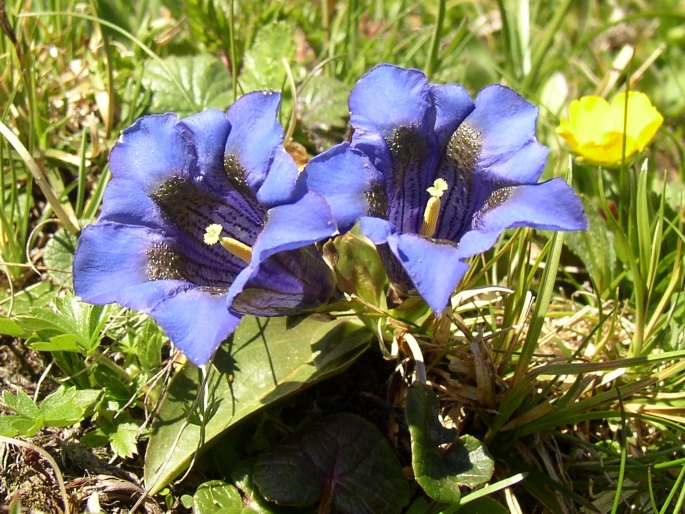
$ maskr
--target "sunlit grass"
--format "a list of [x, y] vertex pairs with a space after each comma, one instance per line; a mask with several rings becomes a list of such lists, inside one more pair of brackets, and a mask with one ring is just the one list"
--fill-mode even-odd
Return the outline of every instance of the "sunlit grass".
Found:
[[[96, 217], [108, 178], [107, 155], [122, 129], [151, 109], [154, 92], [145, 86], [145, 69], [155, 61], [165, 70], [165, 57], [203, 54], [219, 57], [232, 79], [224, 88], [233, 96], [244, 91], [244, 59], [260, 33], [279, 20], [293, 30], [296, 52], [287, 62], [291, 81], [283, 68], [284, 122], [295, 113], [294, 138], [310, 155], [346, 135], [343, 117], [327, 131], [302, 123], [303, 100], [293, 112], [292, 101], [319, 74], [348, 89], [372, 66], [384, 61], [425, 70], [433, 82], [460, 82], [473, 94], [490, 82], [504, 82], [541, 107], [538, 138], [552, 149], [545, 176], [567, 176], [583, 196], [599, 239], [576, 241], [575, 236], [511, 230], [488, 255], [476, 258], [458, 296], [484, 286], [500, 286], [457, 304], [448, 324], [436, 325], [414, 319], [428, 369], [428, 378], [441, 398], [445, 418], [484, 441], [497, 461], [497, 481], [525, 472], [528, 476], [508, 493], [495, 493], [497, 501], [527, 512], [574, 512], [583, 507], [601, 512], [625, 512], [633, 505], [643, 512], [677, 512], [684, 501], [682, 443], [685, 430], [684, 364], [685, 348], [685, 232], [683, 210], [685, 79], [685, 11], [677, 0], [652, 1], [646, 11], [642, 2], [561, 1], [412, 2], [383, 0], [254, 2], [199, 0], [142, 2], [131, 8], [127, 2], [5, 1], [9, 27], [0, 38], [0, 161], [2, 168], [0, 204], [0, 313], [15, 320], [67, 293], [69, 287], [47, 274], [46, 245], [60, 228], [74, 231]], [[636, 161], [610, 170], [573, 161], [553, 131], [570, 100], [586, 94], [614, 95], [628, 85], [647, 94], [667, 119], [652, 146]], [[156, 355], [145, 355], [143, 337], [162, 337], [132, 314], [120, 313], [99, 327], [106, 341], [118, 341], [116, 351], [45, 354], [56, 362], [48, 380], [101, 389], [118, 387], [94, 377], [98, 364], [115, 369], [131, 396], [99, 411], [114, 426], [121, 419], [136, 418], [161, 391], [147, 387], [162, 363]], [[196, 101], [182, 81], [166, 69], [180, 103]], [[2, 328], [3, 341], [13, 345], [31, 335]], [[331, 95], [331, 111], [346, 112], [345, 97]]]

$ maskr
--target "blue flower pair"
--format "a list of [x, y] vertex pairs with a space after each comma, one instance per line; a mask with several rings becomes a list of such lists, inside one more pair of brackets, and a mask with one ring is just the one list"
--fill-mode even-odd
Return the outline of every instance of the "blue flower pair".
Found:
[[338, 296], [333, 273], [313, 244], [347, 231], [358, 221], [364, 235], [376, 245], [394, 288], [405, 294], [419, 293], [438, 315], [468, 268], [467, 259], [490, 248], [505, 228], [524, 226], [554, 230], [579, 230], [587, 226], [579, 198], [562, 178], [538, 183], [549, 150], [534, 139], [538, 110], [509, 88], [493, 85], [482, 90], [474, 102], [459, 84], [431, 85], [420, 71], [381, 64], [361, 78], [349, 97], [353, 138], [313, 158], [301, 172], [283, 147], [283, 130], [277, 120], [280, 95], [255, 91], [239, 99], [225, 112], [207, 111], [179, 121], [174, 114], [145, 116], [125, 131], [109, 157], [113, 179], [107, 188], [99, 220], [83, 230], [74, 265], [74, 291], [86, 301], [98, 304], [113, 302], [148, 313], [160, 324], [175, 345], [194, 363], [204, 365], [244, 315], [279, 316], [311, 310]]

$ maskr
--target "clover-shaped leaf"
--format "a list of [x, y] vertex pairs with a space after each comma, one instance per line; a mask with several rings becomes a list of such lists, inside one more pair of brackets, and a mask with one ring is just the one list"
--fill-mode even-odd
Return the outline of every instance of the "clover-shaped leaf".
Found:
[[437, 501], [448, 503], [457, 503], [461, 500], [460, 484], [472, 487], [485, 483], [491, 478], [494, 468], [494, 461], [488, 454], [483, 444], [474, 437], [467, 435], [458, 438], [456, 429], [447, 429], [439, 422], [438, 415], [439, 403], [436, 395], [429, 387], [421, 383], [415, 383], [408, 393], [406, 403], [406, 416], [411, 436], [412, 456], [412, 464], [417, 481], [430, 497]]
[[263, 496], [279, 504], [302, 507], [319, 503], [319, 512], [338, 512], [349, 514], [399, 513], [409, 498], [409, 488], [391, 446], [374, 425], [356, 415], [341, 413], [314, 422], [292, 439], [281, 444], [259, 457], [254, 468], [254, 481]]

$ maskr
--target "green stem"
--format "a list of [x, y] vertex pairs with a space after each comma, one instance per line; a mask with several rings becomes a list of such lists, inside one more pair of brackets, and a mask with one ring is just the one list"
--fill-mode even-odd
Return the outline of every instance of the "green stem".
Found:
[[550, 251], [541, 280], [539, 295], [536, 302], [528, 332], [517, 364], [516, 369], [512, 383], [512, 386], [521, 382], [528, 372], [528, 369], [537, 345], [544, 324], [545, 316], [549, 307], [554, 289], [563, 243], [563, 232], [555, 232], [551, 238], [551, 247]]
[[58, 200], [46, 174], [39, 167], [29, 152], [14, 133], [5, 124], [0, 121], [0, 134], [2, 134], [23, 160], [30, 171], [35, 181], [45, 196], [47, 201], [54, 211], [62, 225], [73, 234], [79, 233], [80, 229], [77, 220], [70, 205], [67, 210]]
[[442, 36], [442, 32], [446, 9], [446, 0], [439, 0], [438, 11], [436, 19], [435, 26], [431, 41], [429, 53], [425, 69], [425, 74], [430, 78], [434, 72], [438, 65], [439, 59], [439, 49]]
[[237, 99], [238, 92], [237, 69], [237, 55], [235, 43], [235, 16], [233, 0], [230, 0], [228, 5], [229, 15], [229, 25], [228, 29], [229, 33], [229, 45], [231, 68], [231, 73], [233, 93], [233, 102]]
[[521, 89], [525, 91], [530, 89], [532, 85], [538, 81], [538, 76], [543, 63], [547, 60], [547, 53], [554, 40], [558, 33], [560, 25], [567, 18], [567, 13], [574, 1], [575, 0], [562, 0], [555, 8], [555, 12], [553, 17], [550, 21], [542, 35], [539, 39], [539, 43], [532, 52], [530, 73], [526, 76]]
[[642, 349], [644, 333], [645, 312], [644, 293], [642, 275], [630, 243], [629, 237], [609, 207], [604, 190], [602, 174], [600, 169], [598, 176], [599, 185], [598, 194], [600, 205], [605, 215], [610, 228], [616, 237], [616, 243], [619, 248], [619, 254], [623, 254], [633, 275], [636, 314], [635, 327], [629, 353], [630, 357], [640, 356]]

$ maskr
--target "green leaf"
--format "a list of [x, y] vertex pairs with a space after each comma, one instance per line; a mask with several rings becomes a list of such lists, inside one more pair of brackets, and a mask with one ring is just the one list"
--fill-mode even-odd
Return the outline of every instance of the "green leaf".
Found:
[[[59, 290], [51, 281], [42, 281], [35, 284], [30, 285], [15, 293], [12, 298], [14, 312], [27, 312], [32, 309], [44, 306], [56, 296]], [[4, 291], [0, 291], [0, 297], [4, 308], [9, 306], [9, 298]]]
[[30, 437], [36, 434], [43, 427], [42, 418], [38, 416], [34, 418], [29, 418], [21, 416], [15, 416], [9, 415], [7, 416], [0, 416], [0, 435], [7, 437], [16, 437], [14, 436]]
[[25, 426], [28, 422], [31, 426], [34, 421], [21, 416], [7, 415], [0, 415], [0, 436], [9, 437], [15, 437], [15, 436], [23, 433], [27, 427]]
[[14, 394], [9, 391], [4, 391], [2, 397], [3, 402], [16, 413], [27, 418], [37, 418], [40, 414], [40, 410], [36, 403], [21, 389], [18, 389]]
[[309, 130], [314, 129], [324, 131], [329, 131], [333, 128], [345, 128], [349, 114], [348, 100], [349, 92], [349, 87], [338, 79], [324, 75], [316, 75], [311, 78], [300, 93], [299, 100], [299, 108], [300, 117], [305, 128]]
[[130, 422], [123, 422], [115, 425], [116, 430], [109, 435], [111, 449], [121, 458], [129, 458], [136, 454], [137, 454], [137, 435], [140, 427], [136, 423]]
[[252, 46], [244, 55], [243, 66], [239, 78], [239, 82], [245, 92], [263, 89], [281, 90], [286, 78], [286, 69], [282, 61], [284, 57], [290, 63], [295, 57], [295, 47], [293, 30], [290, 25], [281, 22], [277, 22], [270, 25], [266, 25], [261, 27]]
[[374, 305], [378, 305], [387, 281], [385, 269], [374, 246], [368, 241], [351, 232], [335, 239], [335, 245], [338, 255], [337, 263], [335, 267], [341, 287], [348, 293], [354, 293]]
[[43, 416], [45, 425], [57, 427], [72, 425], [79, 422], [84, 419], [86, 411], [96, 402], [100, 394], [98, 390], [86, 390], [80, 391], [73, 387], [67, 388], [61, 386], [45, 398], [40, 405], [40, 410]]
[[0, 317], [0, 334], [7, 335], [13, 337], [24, 337], [26, 333], [19, 323], [18, 323], [13, 319], [5, 317]]
[[565, 234], [564, 242], [572, 252], [580, 258], [598, 289], [600, 293], [608, 287], [614, 278], [616, 267], [617, 258], [614, 247], [614, 235], [608, 229], [606, 220], [598, 213], [597, 208], [588, 200], [584, 200], [584, 207], [588, 221], [588, 229], [584, 231], [573, 231]]
[[62, 351], [78, 353], [84, 351], [84, 347], [87, 345], [87, 341], [77, 334], [68, 333], [55, 336], [49, 338], [49, 341], [41, 341], [31, 342], [31, 348], [38, 351], [48, 351], [55, 352]]
[[293, 514], [300, 511], [295, 509], [284, 507], [280, 507], [268, 502], [259, 492], [253, 482], [254, 464], [255, 460], [251, 458], [238, 463], [231, 474], [231, 476], [236, 486], [242, 493], [245, 506], [241, 514]]
[[54, 283], [61, 286], [67, 285], [70, 281], [74, 254], [78, 243], [78, 237], [64, 228], [59, 228], [48, 241], [45, 247], [43, 258], [44, 263], [47, 268], [47, 274]]
[[101, 412], [97, 419], [97, 425], [95, 429], [85, 434], [81, 439], [80, 443], [87, 447], [95, 447], [109, 445], [112, 451], [118, 456], [122, 458], [129, 458], [138, 453], [137, 448], [137, 439], [140, 428], [139, 424], [134, 421], [125, 413], [121, 414], [116, 419], [111, 419], [112, 411]]
[[236, 488], [221, 481], [216, 480], [203, 483], [198, 488], [193, 497], [192, 508], [193, 514], [240, 514], [244, 506], [240, 493]]
[[26, 330], [32, 333], [29, 343], [36, 349], [55, 352], [66, 351], [83, 353], [87, 354], [96, 349], [104, 335], [104, 326], [108, 319], [109, 306], [95, 306], [80, 301], [73, 294], [68, 293], [64, 297], [55, 299], [52, 310], [41, 308], [32, 310], [29, 314], [17, 317], [17, 322]]
[[494, 470], [494, 461], [488, 454], [483, 444], [472, 436], [466, 435], [458, 438], [456, 429], [446, 429], [438, 420], [439, 402], [434, 392], [426, 384], [415, 383], [408, 392], [406, 402], [406, 416], [411, 436], [412, 456], [412, 467], [417, 481], [430, 497], [437, 501], [447, 503], [459, 503], [461, 496], [459, 485], [473, 487], [483, 484], [490, 479]]
[[254, 469], [254, 482], [264, 497], [279, 504], [300, 507], [310, 506], [318, 502], [320, 513], [333, 511], [349, 514], [399, 513], [409, 500], [409, 490], [400, 465], [390, 444], [373, 424], [358, 416], [342, 412], [314, 422], [287, 441], [277, 445], [270, 451], [261, 455], [256, 461]]
[[68, 426], [81, 421], [84, 416], [85, 410], [74, 403], [75, 390], [74, 388], [67, 389], [63, 387], [59, 387], [42, 401], [40, 406], [40, 410], [43, 416], [45, 425], [59, 427], [64, 426]]
[[[149, 62], [143, 73], [143, 85], [153, 93], [151, 110], [158, 113], [167, 112], [175, 112], [181, 117], [210, 108], [227, 109], [232, 100], [231, 81], [228, 71], [222, 62], [214, 56], [201, 54], [189, 56], [171, 56], [162, 60], [163, 65], [156, 61]], [[179, 90], [177, 82], [182, 86], [183, 91]]]
[[29, 314], [18, 316], [17, 319], [18, 323], [26, 330], [36, 334], [42, 339], [48, 341], [52, 337], [63, 334], [72, 334], [76, 329], [74, 325], [67, 319], [51, 310], [42, 308], [32, 310]]
[[161, 405], [148, 446], [145, 461], [145, 483], [153, 495], [185, 468], [197, 451], [206, 449], [207, 444], [233, 425], [255, 411], [324, 378], [340, 372], [362, 354], [367, 347], [371, 334], [359, 325], [345, 320], [320, 321], [312, 317], [303, 319], [296, 323], [287, 318], [262, 318], [245, 317], [235, 333], [216, 355], [212, 372], [208, 383], [206, 403], [210, 408], [210, 412], [201, 413], [204, 420], [203, 435], [198, 425], [188, 425], [177, 442], [177, 437], [189, 413], [189, 409], [196, 397], [201, 379], [199, 369], [189, 365], [175, 376]]
[[128, 385], [115, 374], [106, 366], [102, 364], [96, 364], [91, 368], [92, 372], [92, 376], [97, 383], [104, 388], [107, 393], [107, 396], [113, 399], [122, 401], [124, 403], [130, 400], [134, 393], [131, 387]]
[[162, 361], [161, 355], [161, 351], [164, 341], [160, 327], [151, 319], [145, 321], [141, 331], [134, 340], [136, 347], [136, 351], [142, 368], [146, 370], [151, 370], [160, 366]]
[[493, 499], [488, 497], [483, 497], [468, 503], [460, 507], [456, 512], [459, 514], [508, 514], [510, 513], [509, 509], [505, 507]]

